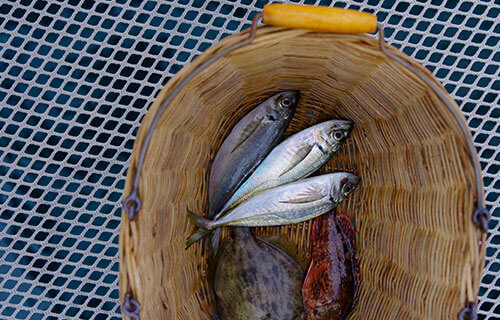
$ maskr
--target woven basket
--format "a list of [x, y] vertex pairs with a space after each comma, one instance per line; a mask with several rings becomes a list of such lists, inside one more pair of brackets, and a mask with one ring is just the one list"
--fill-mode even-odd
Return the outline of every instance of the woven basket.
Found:
[[[349, 319], [455, 319], [468, 302], [476, 301], [484, 259], [483, 234], [470, 219], [478, 196], [474, 183], [475, 174], [464, 136], [451, 112], [430, 87], [412, 73], [382, 53], [376, 40], [363, 35], [345, 35], [261, 26], [252, 42], [216, 61], [195, 77], [178, 93], [159, 120], [151, 140], [138, 181], [142, 205], [133, 222], [124, 213], [120, 237], [120, 290], [123, 303], [132, 296], [142, 319], [215, 319], [214, 296], [206, 281], [206, 257], [201, 242], [185, 251], [185, 239], [195, 230], [186, 217], [186, 207], [201, 214], [207, 211], [207, 189], [209, 165], [220, 145], [237, 121], [263, 99], [279, 91], [297, 89], [301, 91], [301, 101], [286, 136], [322, 121], [337, 118], [352, 119], [355, 127], [344, 148], [323, 168], [322, 172], [347, 171], [360, 175], [361, 187], [337, 209], [355, 219], [358, 237], [361, 285], [358, 304]], [[125, 188], [125, 196], [131, 192], [141, 149], [148, 130], [162, 103], [177, 85], [203, 63], [222, 50], [244, 41], [249, 31], [226, 38], [205, 52], [171, 79], [152, 105], [139, 130]], [[256, 229], [257, 234], [282, 234], [307, 254], [310, 250], [310, 221], [296, 225]], [[427, 70], [394, 48], [387, 49], [425, 74], [446, 94], [445, 90]]]

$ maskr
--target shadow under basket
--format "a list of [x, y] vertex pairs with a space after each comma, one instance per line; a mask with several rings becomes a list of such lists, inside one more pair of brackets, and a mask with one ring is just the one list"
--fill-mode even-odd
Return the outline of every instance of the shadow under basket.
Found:
[[[361, 177], [360, 187], [336, 210], [355, 219], [361, 283], [358, 302], [349, 319], [456, 319], [459, 312], [470, 301], [476, 301], [484, 259], [480, 244], [482, 235], [471, 219], [476, 200], [473, 165], [466, 147], [466, 140], [449, 109], [424, 82], [382, 53], [376, 40], [363, 35], [344, 35], [260, 26], [253, 42], [216, 61], [195, 77], [179, 92], [160, 119], [152, 137], [139, 179], [139, 191], [142, 207], [132, 222], [124, 213], [120, 237], [120, 290], [122, 301], [127, 292], [140, 303], [141, 319], [216, 319], [214, 295], [207, 282], [206, 244], [200, 242], [185, 251], [185, 240], [196, 228], [187, 220], [186, 207], [200, 214], [207, 212], [207, 190], [210, 161], [233, 126], [262, 100], [280, 91], [298, 89], [301, 93], [301, 100], [286, 136], [325, 120], [340, 118], [353, 120], [356, 126], [345, 144], [321, 172], [349, 171]], [[198, 66], [220, 51], [245, 39], [248, 32], [228, 37], [209, 49], [177, 74], [160, 93], [144, 119], [137, 136], [124, 194], [128, 195], [131, 191], [140, 149], [160, 105], [175, 86]], [[283, 234], [299, 249], [309, 255], [311, 221], [295, 225], [254, 229], [256, 234]], [[426, 74], [443, 89], [427, 70], [394, 48], [388, 49]]]

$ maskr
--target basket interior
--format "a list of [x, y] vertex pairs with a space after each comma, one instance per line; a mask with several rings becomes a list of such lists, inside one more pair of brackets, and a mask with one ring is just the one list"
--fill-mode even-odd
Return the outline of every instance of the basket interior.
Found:
[[[209, 163], [234, 124], [260, 101], [279, 91], [300, 89], [302, 97], [295, 116], [287, 132], [287, 136], [319, 122], [335, 118], [352, 119], [355, 123], [354, 130], [345, 145], [324, 168], [322, 172], [349, 171], [361, 176], [361, 187], [336, 209], [354, 218], [358, 234], [357, 244], [361, 268], [361, 285], [359, 301], [350, 319], [369, 319], [379, 315], [389, 319], [454, 318], [468, 300], [479, 280], [477, 243], [480, 236], [470, 221], [474, 200], [472, 166], [466, 151], [464, 139], [450, 113], [425, 84], [381, 53], [375, 40], [362, 36], [348, 36], [285, 30], [265, 26], [253, 43], [216, 62], [194, 79], [174, 100], [161, 119], [153, 137], [141, 176], [140, 191], [143, 207], [136, 221], [128, 227], [122, 227], [120, 284], [122, 293], [131, 288], [142, 305], [142, 316], [146, 319], [214, 319], [213, 295], [206, 282], [206, 260], [200, 243], [185, 251], [185, 239], [195, 230], [186, 217], [186, 207], [201, 214], [207, 211], [207, 188]], [[307, 255], [310, 249], [310, 221], [296, 225], [256, 229], [257, 234], [283, 234]], [[166, 88], [152, 107], [138, 134], [138, 141], [142, 140], [162, 97], [170, 88]], [[141, 142], [137, 141], [127, 183], [129, 191]], [[206, 56], [244, 37], [231, 37], [209, 51]], [[169, 83], [170, 87], [193, 67], [189, 68]]]

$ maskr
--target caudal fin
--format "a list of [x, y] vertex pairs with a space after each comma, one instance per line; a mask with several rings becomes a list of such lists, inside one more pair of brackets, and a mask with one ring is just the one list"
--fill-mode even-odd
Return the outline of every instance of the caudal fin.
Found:
[[187, 249], [192, 245], [211, 233], [212, 232], [207, 230], [201, 229], [199, 229], [191, 235], [186, 241], [186, 249]]
[[202, 229], [206, 230], [210, 230], [214, 228], [213, 224], [216, 222], [197, 215], [188, 209], [187, 210], [188, 217], [193, 224]]
[[188, 209], [187, 210], [187, 214], [190, 221], [196, 226], [200, 229], [191, 235], [186, 241], [186, 249], [204, 237], [213, 232], [210, 230], [214, 228], [213, 224], [216, 224], [216, 222], [197, 215]]
[[199, 229], [191, 235], [186, 241], [186, 245], [185, 249], [188, 249], [189, 247], [203, 238], [209, 235], [210, 235], [211, 251], [211, 257], [213, 260], [216, 256], [218, 251], [220, 240], [220, 236], [221, 230], [219, 229], [211, 230]]

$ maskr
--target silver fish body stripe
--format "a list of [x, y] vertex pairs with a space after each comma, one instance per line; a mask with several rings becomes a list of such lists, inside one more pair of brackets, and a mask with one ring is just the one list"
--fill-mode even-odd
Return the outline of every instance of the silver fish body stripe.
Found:
[[350, 173], [332, 173], [301, 180], [268, 190], [255, 196], [245, 201], [233, 210], [219, 220], [213, 221], [210, 225], [211, 229], [226, 225], [237, 226], [266, 226], [292, 224], [301, 222], [315, 217], [335, 207], [345, 196], [342, 192], [342, 184], [349, 183], [354, 187], [360, 179]]

